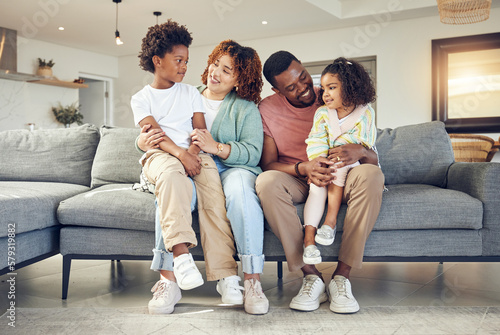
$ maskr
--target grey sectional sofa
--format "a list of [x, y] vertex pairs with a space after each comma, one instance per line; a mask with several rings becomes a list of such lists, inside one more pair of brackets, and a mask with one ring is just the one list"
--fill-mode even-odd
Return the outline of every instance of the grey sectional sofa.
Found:
[[[154, 226], [155, 208], [153, 195], [131, 189], [133, 184], [139, 181], [140, 167], [134, 141], [138, 134], [138, 129], [84, 126], [65, 129], [28, 131], [18, 130], [0, 132], [0, 252], [6, 256], [9, 244], [8, 227], [15, 227], [15, 269], [58, 253], [63, 255], [63, 299], [67, 297], [71, 263], [72, 259], [130, 259], [151, 260], [154, 243]], [[455, 163], [449, 138], [442, 122], [430, 122], [422, 124], [379, 130], [377, 144], [381, 166], [385, 176], [387, 190], [384, 194], [380, 215], [366, 245], [365, 261], [500, 261], [500, 163]], [[277, 261], [280, 277], [284, 253], [280, 243], [271, 231], [265, 230], [264, 250], [267, 261]], [[325, 261], [336, 261], [346, 208], [344, 204], [339, 214], [337, 238], [333, 246], [320, 248]], [[7, 257], [0, 259], [0, 275], [11, 271]], [[196, 260], [203, 260], [201, 246], [191, 250]], [[297, 204], [297, 211], [302, 217], [303, 205]], [[195, 212], [193, 226], [199, 232]]]

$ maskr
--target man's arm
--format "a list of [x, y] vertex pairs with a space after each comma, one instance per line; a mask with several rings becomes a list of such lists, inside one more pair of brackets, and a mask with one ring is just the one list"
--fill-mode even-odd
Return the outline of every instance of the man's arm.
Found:
[[330, 149], [328, 159], [329, 159], [335, 162], [342, 162], [336, 165], [340, 168], [352, 164], [358, 161], [362, 164], [369, 164], [378, 165], [378, 157], [377, 153], [373, 150], [367, 148], [360, 144], [346, 144]]
[[334, 178], [331, 173], [335, 171], [333, 167], [329, 168], [328, 166], [333, 166], [333, 162], [323, 157], [318, 157], [311, 161], [300, 162], [297, 167], [300, 176], [296, 174], [295, 164], [290, 164], [280, 163], [278, 160], [278, 151], [274, 139], [266, 134], [264, 140], [263, 151], [260, 164], [262, 169], [265, 171], [270, 170], [276, 170], [284, 172], [296, 177], [307, 177], [310, 181], [318, 186], [325, 186], [331, 183]]

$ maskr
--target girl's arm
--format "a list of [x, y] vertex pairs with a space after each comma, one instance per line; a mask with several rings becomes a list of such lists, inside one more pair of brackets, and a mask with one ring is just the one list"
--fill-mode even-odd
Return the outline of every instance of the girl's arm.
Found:
[[327, 113], [323, 112], [319, 109], [314, 116], [313, 125], [306, 141], [307, 145], [307, 149], [306, 149], [309, 160], [319, 157], [325, 157], [328, 155], [328, 151], [330, 147], [329, 142], [329, 135], [327, 129], [328, 128], [327, 124], [328, 122]]

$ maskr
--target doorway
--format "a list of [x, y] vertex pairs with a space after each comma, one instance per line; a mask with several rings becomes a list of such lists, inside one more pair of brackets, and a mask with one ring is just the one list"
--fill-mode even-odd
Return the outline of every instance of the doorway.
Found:
[[112, 103], [111, 105], [112, 97], [112, 79], [110, 78], [97, 76], [89, 74], [80, 74], [79, 78], [84, 80], [88, 87], [89, 88], [79, 89], [79, 95], [80, 111], [84, 117], [82, 122], [93, 124], [98, 128], [104, 125], [113, 126], [112, 113]]

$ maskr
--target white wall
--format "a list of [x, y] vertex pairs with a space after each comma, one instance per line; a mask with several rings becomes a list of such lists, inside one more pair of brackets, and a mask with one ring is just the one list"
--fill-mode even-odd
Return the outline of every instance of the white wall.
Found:
[[[17, 129], [28, 129], [28, 123], [35, 123], [36, 129], [64, 127], [54, 119], [50, 108], [60, 102], [65, 106], [78, 100], [78, 89], [74, 89], [1, 79], [0, 80], [0, 130]], [[28, 39], [18, 36], [18, 72], [35, 74], [38, 66], [37, 58], [54, 59], [53, 75], [63, 81], [72, 81], [78, 78], [80, 73], [88, 73], [113, 78], [118, 78], [118, 59], [113, 57], [35, 40]]]
[[[289, 50], [304, 62], [331, 60], [339, 56], [356, 57], [377, 55], [377, 127], [382, 128], [392, 128], [404, 125], [431, 121], [431, 39], [497, 32], [500, 18], [500, 8], [492, 9], [490, 18], [486, 22], [460, 26], [441, 24], [438, 16], [396, 21], [399, 8], [389, 8], [385, 11], [378, 13], [364, 25], [333, 30], [237, 42], [257, 49], [263, 63], [276, 50]], [[117, 58], [19, 37], [18, 48], [18, 72], [35, 73], [37, 57], [55, 60], [54, 75], [63, 80], [72, 81], [81, 73], [88, 73], [106, 77], [117, 78], [112, 102], [114, 125], [124, 127], [134, 127], [130, 101], [131, 96], [152, 80], [152, 75], [140, 69], [137, 55]], [[79, 99], [77, 90], [0, 79], [0, 130], [22, 128], [27, 128], [27, 123], [34, 122], [39, 128], [62, 127], [55, 121], [49, 109], [59, 101], [66, 105]], [[197, 86], [200, 82], [200, 77], [206, 65], [206, 60], [214, 46], [190, 47], [190, 60], [185, 82]], [[264, 86], [263, 97], [273, 93], [266, 81]], [[497, 140], [500, 134], [485, 134]], [[495, 160], [500, 158], [498, 153]]]
[[[352, 57], [377, 55], [377, 82], [378, 94], [377, 127], [382, 128], [393, 128], [398, 126], [431, 121], [431, 40], [435, 39], [478, 34], [497, 32], [500, 19], [500, 8], [492, 9], [490, 19], [484, 22], [468, 25], [446, 25], [439, 22], [439, 15], [409, 20], [396, 21], [400, 8], [393, 8], [377, 14], [363, 26], [350, 27], [341, 29], [247, 41], [237, 42], [257, 49], [263, 63], [274, 51], [287, 50], [293, 53], [303, 62], [331, 60], [339, 56]], [[144, 72], [138, 67], [138, 58], [134, 56], [120, 58], [120, 82], [118, 94], [126, 101], [134, 93], [147, 82]], [[200, 76], [206, 65], [206, 58], [215, 46], [191, 47], [188, 72], [183, 82], [195, 85], [200, 84]], [[121, 114], [123, 124], [132, 124], [124, 117], [131, 118], [132, 114], [123, 110]], [[263, 97], [273, 93], [266, 81], [263, 92]]]

